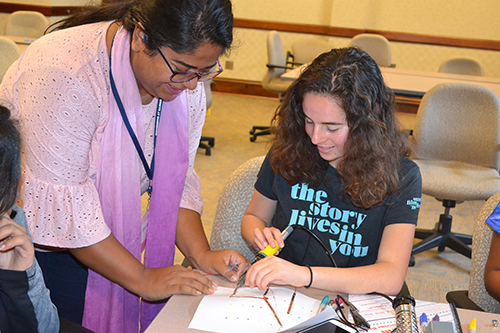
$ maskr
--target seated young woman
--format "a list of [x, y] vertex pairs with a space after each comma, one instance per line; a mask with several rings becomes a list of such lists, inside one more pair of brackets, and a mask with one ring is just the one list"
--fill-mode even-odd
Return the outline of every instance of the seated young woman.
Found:
[[[421, 178], [419, 168], [409, 157], [411, 150], [407, 137], [402, 133], [395, 116], [394, 94], [386, 85], [375, 61], [365, 52], [357, 48], [332, 49], [315, 59], [289, 88], [273, 119], [274, 141], [259, 173], [252, 199], [241, 223], [242, 237], [258, 251], [269, 245], [274, 248], [277, 244], [280, 248], [279, 256], [269, 256], [253, 264], [247, 272], [245, 285], [265, 289], [270, 283], [280, 283], [300, 287], [312, 287], [344, 293], [357, 293], [380, 292], [394, 296], [401, 290], [407, 271], [421, 199]], [[295, 229], [284, 242], [281, 233], [289, 224]], [[325, 245], [326, 252], [315, 236]]]

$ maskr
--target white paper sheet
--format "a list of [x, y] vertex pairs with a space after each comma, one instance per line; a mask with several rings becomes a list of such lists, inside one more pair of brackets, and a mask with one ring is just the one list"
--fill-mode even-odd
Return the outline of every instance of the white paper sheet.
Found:
[[[357, 307], [361, 315], [371, 324], [370, 333], [390, 333], [396, 326], [396, 322], [394, 310], [391, 303], [387, 300], [379, 296], [373, 295], [349, 295], [349, 301]], [[439, 316], [439, 321], [446, 322], [452, 322], [456, 331], [455, 324], [449, 303], [438, 303], [419, 300], [416, 300], [415, 310], [418, 321], [420, 316], [420, 315], [425, 312], [430, 321], [437, 315]]]
[[[239, 289], [235, 297], [230, 297], [235, 289], [219, 287], [214, 294], [205, 296], [200, 303], [188, 328], [214, 332], [235, 332], [242, 333], [249, 332], [254, 333], [279, 332], [295, 326], [315, 316], [321, 302], [297, 292], [290, 313], [286, 314], [294, 291], [287, 288], [272, 286], [266, 296], [269, 303], [273, 308], [282, 325], [281, 327], [269, 306], [263, 298], [264, 291], [244, 287]], [[336, 315], [330, 307], [326, 308], [330, 308], [328, 312], [330, 317]], [[322, 319], [318, 318], [318, 322], [328, 319]]]

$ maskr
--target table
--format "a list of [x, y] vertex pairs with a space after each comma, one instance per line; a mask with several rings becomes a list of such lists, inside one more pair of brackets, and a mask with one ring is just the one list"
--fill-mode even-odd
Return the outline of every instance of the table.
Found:
[[[181, 333], [186, 332], [191, 333], [203, 331], [188, 329], [189, 324], [196, 311], [198, 305], [204, 296], [175, 295], [168, 301], [166, 305], [146, 330], [145, 333]], [[464, 333], [468, 332], [468, 325], [474, 317], [477, 321], [477, 332], [482, 333], [500, 333], [500, 327], [494, 327], [492, 324], [492, 319], [497, 319], [500, 323], [500, 315], [463, 309], [457, 309], [460, 317], [462, 329]], [[307, 289], [303, 288], [297, 288], [297, 291], [309, 296], [320, 300], [326, 295], [334, 299], [337, 293], [311, 288]], [[210, 276], [219, 286], [228, 287], [233, 287], [235, 283], [231, 283], [219, 276]]]
[[[434, 72], [427, 72], [385, 67], [379, 67], [386, 83], [394, 92], [397, 95], [412, 97], [421, 97], [429, 90], [436, 85], [442, 83], [463, 83], [480, 85], [488, 88], [495, 92], [500, 98], [500, 78], [465, 75], [457, 74]], [[307, 65], [306, 64], [285, 73], [280, 78], [284, 80], [293, 80], [297, 78], [301, 72]]]
[[[383, 76], [387, 86], [391, 88], [395, 95], [395, 100], [398, 106], [398, 111], [397, 115], [398, 119], [406, 130], [411, 130], [414, 128], [415, 118], [421, 99], [426, 92], [436, 85], [442, 83], [463, 83], [480, 85], [489, 88], [500, 97], [500, 78], [485, 77], [435, 72], [426, 72], [385, 67], [380, 67]], [[282, 75], [280, 79], [287, 80], [293, 80], [297, 78], [301, 72], [308, 64], [305, 64], [287, 72]]]
[[36, 39], [23, 37], [13, 36], [9, 36], [7, 35], [3, 37], [5, 37], [15, 42], [18, 46], [22, 53], [33, 41], [37, 40]]

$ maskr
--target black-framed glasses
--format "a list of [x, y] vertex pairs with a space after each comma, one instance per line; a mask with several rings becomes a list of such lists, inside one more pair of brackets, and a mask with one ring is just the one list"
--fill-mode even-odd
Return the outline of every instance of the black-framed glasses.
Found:
[[[359, 332], [358, 329], [363, 331], [367, 331], [370, 329], [370, 325], [361, 315], [356, 307], [351, 303], [340, 295], [336, 295], [338, 296], [332, 301], [330, 301], [330, 304], [335, 310], [338, 315], [341, 322]], [[348, 309], [353, 319], [354, 323], [350, 322], [343, 311], [344, 307]]]
[[187, 82], [192, 80], [196, 78], [201, 82], [210, 80], [222, 73], [223, 69], [218, 58], [217, 63], [217, 70], [215, 71], [203, 72], [205, 73], [187, 72], [175, 71], [169, 62], [161, 51], [158, 46], [158, 50], [161, 56], [171, 71], [172, 73], [170, 80], [177, 83]]

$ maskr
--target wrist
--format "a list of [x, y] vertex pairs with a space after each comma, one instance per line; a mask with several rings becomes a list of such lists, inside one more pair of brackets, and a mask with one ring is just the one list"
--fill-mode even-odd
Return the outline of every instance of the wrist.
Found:
[[211, 268], [212, 266], [210, 256], [212, 252], [209, 248], [201, 250], [197, 254], [196, 252], [196, 256], [191, 255], [187, 257], [186, 258], [194, 269], [199, 269], [207, 273], [214, 273]]
[[314, 279], [313, 272], [312, 268], [308, 265], [306, 266], [307, 274], [308, 278], [309, 276], [309, 280], [308, 284], [304, 285], [305, 288], [308, 288], [312, 286], [313, 280]]

